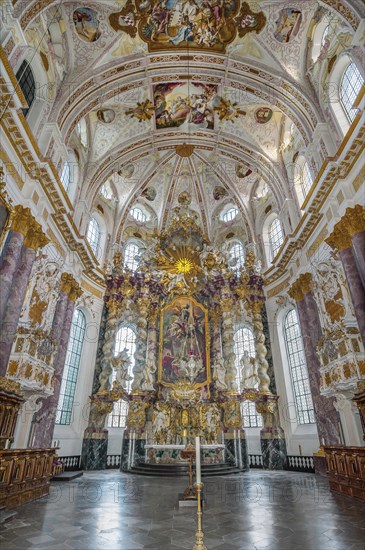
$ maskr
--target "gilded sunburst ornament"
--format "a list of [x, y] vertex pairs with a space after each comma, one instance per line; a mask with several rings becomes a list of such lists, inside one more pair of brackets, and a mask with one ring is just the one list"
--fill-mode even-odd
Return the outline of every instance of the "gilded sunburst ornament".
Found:
[[175, 268], [178, 273], [188, 273], [193, 269], [194, 265], [192, 261], [188, 258], [179, 258], [175, 263]]

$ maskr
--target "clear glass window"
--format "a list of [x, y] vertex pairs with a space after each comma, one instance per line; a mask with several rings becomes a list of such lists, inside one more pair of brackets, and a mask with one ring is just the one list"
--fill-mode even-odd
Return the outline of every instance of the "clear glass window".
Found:
[[61, 386], [58, 406], [56, 416], [56, 424], [69, 425], [72, 420], [72, 412], [80, 361], [84, 339], [86, 324], [85, 316], [80, 310], [76, 309], [73, 316], [68, 345], [65, 364]]
[[140, 208], [136, 207], [131, 209], [130, 213], [135, 220], [143, 223], [147, 220], [147, 216], [146, 215]]
[[225, 222], [229, 222], [236, 218], [236, 217], [238, 213], [238, 209], [232, 207], [226, 211], [222, 217], [223, 221]]
[[343, 75], [340, 86], [340, 100], [343, 108], [350, 122], [353, 121], [357, 113], [357, 109], [353, 109], [353, 105], [364, 83], [364, 79], [361, 74], [354, 61], [348, 65]]
[[139, 264], [138, 253], [139, 255], [140, 248], [134, 243], [128, 243], [126, 247], [125, 246], [124, 257], [124, 266], [131, 270], [132, 271], [136, 271], [137, 268]]
[[308, 374], [301, 333], [296, 310], [292, 309], [285, 317], [284, 328], [284, 334], [288, 360], [297, 414], [298, 424], [306, 424], [315, 423], [314, 410], [311, 392], [309, 383]]
[[19, 84], [21, 90], [23, 94], [29, 107], [21, 109], [25, 117], [26, 117], [34, 101], [36, 88], [34, 76], [30, 66], [28, 62], [24, 60], [21, 65], [16, 74], [16, 78]]
[[95, 256], [97, 256], [100, 240], [100, 228], [98, 223], [96, 219], [92, 218], [89, 223], [88, 227], [87, 236], [87, 241], [88, 241], [93, 252]]
[[244, 267], [245, 259], [244, 249], [242, 244], [238, 242], [236, 242], [231, 245], [230, 251], [231, 257], [235, 259], [236, 261], [234, 268], [235, 271], [238, 272]]
[[66, 160], [63, 166], [62, 172], [61, 175], [61, 182], [63, 187], [67, 194], [68, 190], [69, 191], [71, 179], [71, 169], [69, 161]]
[[280, 220], [276, 216], [270, 225], [268, 234], [271, 253], [271, 260], [275, 257], [278, 252], [284, 241], [284, 236]]

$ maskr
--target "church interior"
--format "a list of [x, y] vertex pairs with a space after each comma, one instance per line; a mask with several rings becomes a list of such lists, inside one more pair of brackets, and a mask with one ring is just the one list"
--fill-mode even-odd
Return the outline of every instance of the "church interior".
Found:
[[0, 307], [0, 539], [3, 548], [158, 550], [182, 549], [363, 550], [365, 485], [365, 326], [364, 61], [365, 9], [362, 0], [249, 0], [1, 0]]

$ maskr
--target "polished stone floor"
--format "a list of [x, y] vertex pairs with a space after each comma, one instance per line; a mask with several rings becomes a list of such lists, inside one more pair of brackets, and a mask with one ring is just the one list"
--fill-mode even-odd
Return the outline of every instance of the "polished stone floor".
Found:
[[[196, 510], [192, 508], [178, 508], [177, 495], [185, 486], [185, 479], [151, 478], [122, 474], [116, 470], [87, 473], [72, 482], [52, 482], [50, 496], [20, 508], [17, 516], [1, 530], [0, 549], [95, 550], [136, 550], [140, 549], [161, 550], [192, 549], [195, 541]], [[208, 550], [295, 550], [365, 550], [365, 506], [351, 498], [333, 495], [328, 491], [326, 479], [310, 474], [252, 471], [243, 475], [204, 479], [206, 501], [203, 519], [204, 540]]]

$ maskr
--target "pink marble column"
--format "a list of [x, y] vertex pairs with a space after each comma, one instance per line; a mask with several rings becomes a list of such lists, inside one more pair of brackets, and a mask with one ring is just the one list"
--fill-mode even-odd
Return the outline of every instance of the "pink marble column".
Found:
[[0, 375], [4, 376], [6, 372], [13, 342], [17, 329], [21, 311], [26, 293], [27, 286], [36, 254], [34, 250], [23, 246], [18, 265], [12, 280], [12, 285], [9, 293], [3, 320], [0, 326]]
[[0, 259], [0, 323], [2, 323], [4, 316], [12, 285], [14, 275], [16, 271], [20, 259], [24, 240], [24, 236], [20, 233], [10, 229], [6, 238]]
[[342, 263], [347, 281], [349, 290], [362, 340], [365, 346], [365, 292], [352, 248], [347, 248], [339, 251], [340, 258]]
[[339, 429], [339, 424], [340, 420], [339, 415], [333, 404], [334, 399], [325, 397], [320, 394], [320, 362], [316, 350], [316, 345], [321, 333], [321, 328], [318, 314], [317, 305], [311, 292], [305, 294], [304, 300], [297, 302], [297, 308], [307, 365], [309, 381], [313, 402], [317, 426], [318, 434], [320, 441], [324, 440], [327, 445], [336, 445], [341, 444]]
[[[74, 301], [69, 300], [67, 294], [61, 293], [59, 301], [59, 308], [57, 317], [54, 323], [54, 328], [60, 331], [60, 335], [57, 352], [53, 363], [54, 371], [54, 393], [45, 400], [41, 408], [35, 415], [33, 420], [34, 426], [32, 445], [33, 448], [47, 448], [51, 446], [53, 435], [57, 411], [64, 368], [74, 309], [75, 305]], [[61, 328], [61, 322], [63, 316], [63, 322]]]
[[359, 273], [364, 289], [365, 287], [365, 231], [360, 231], [362, 232], [357, 233], [352, 236], [352, 242], [353, 252]]

